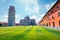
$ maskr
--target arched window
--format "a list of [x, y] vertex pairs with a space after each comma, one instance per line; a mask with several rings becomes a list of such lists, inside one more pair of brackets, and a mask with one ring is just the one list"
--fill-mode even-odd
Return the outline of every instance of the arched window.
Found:
[[53, 27], [55, 27], [55, 23], [53, 21]]
[[54, 16], [52, 16], [52, 19], [54, 19]]
[[53, 11], [52, 9], [51, 14]]
[[60, 20], [59, 22], [59, 28], [60, 26]]
[[59, 6], [55, 7], [58, 8], [59, 8]]
[[47, 25], [48, 27], [48, 22]]

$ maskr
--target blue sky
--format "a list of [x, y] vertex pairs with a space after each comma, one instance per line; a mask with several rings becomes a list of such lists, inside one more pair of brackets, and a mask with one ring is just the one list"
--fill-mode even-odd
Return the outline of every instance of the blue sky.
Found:
[[20, 20], [24, 18], [24, 17], [28, 15], [31, 19], [35, 19], [36, 21], [36, 23], [38, 23], [46, 13], [56, 2], [58, 0], [0, 0], [0, 22], [8, 22], [8, 10], [11, 4], [12, 5], [15, 7], [16, 13], [16, 20], [15, 18], [16, 21], [14, 22], [19, 23]]

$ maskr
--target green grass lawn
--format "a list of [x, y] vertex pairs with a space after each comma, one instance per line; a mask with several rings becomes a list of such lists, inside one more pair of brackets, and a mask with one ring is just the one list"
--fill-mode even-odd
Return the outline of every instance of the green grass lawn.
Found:
[[22, 26], [14, 26], [12, 27], [0, 27], [0, 40], [60, 40], [60, 31], [53, 30], [51, 29], [47, 29], [43, 27], [39, 26], [24, 26], [26, 27]]

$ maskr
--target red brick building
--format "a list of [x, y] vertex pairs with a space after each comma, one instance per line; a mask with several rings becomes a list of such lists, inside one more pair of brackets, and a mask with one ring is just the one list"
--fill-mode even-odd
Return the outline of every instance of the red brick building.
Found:
[[46, 14], [43, 18], [39, 23], [39, 25], [47, 26], [60, 27], [60, 0], [58, 0], [52, 7]]

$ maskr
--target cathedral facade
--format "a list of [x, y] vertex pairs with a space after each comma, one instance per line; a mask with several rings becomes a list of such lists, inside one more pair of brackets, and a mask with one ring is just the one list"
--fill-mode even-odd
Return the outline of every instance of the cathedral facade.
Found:
[[20, 25], [28, 26], [29, 25], [36, 25], [36, 23], [34, 19], [30, 19], [29, 16], [26, 16], [24, 19], [20, 20]]

